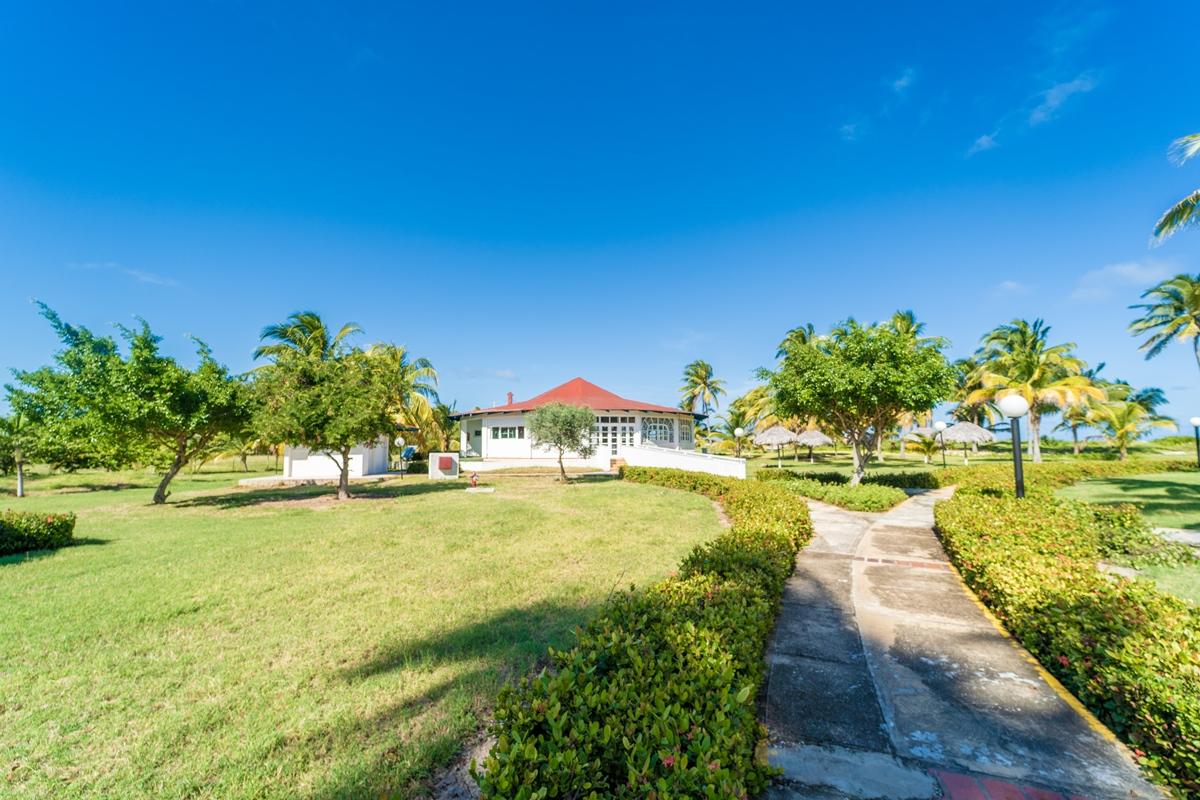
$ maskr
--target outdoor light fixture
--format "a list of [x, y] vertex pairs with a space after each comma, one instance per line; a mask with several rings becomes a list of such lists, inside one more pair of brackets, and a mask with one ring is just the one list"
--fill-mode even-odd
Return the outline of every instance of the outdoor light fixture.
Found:
[[933, 426], [937, 433], [941, 447], [942, 458], [944, 469], [947, 465], [946, 462], [944, 434], [948, 424], [944, 421], [938, 420]]
[[734, 431], [735, 437], [740, 438], [744, 437], [745, 432], [742, 427], [737, 427]]
[[1025, 497], [1020, 435], [1020, 418], [1026, 415], [1029, 410], [1029, 403], [1021, 395], [1011, 394], [999, 399], [998, 405], [1001, 412], [1011, 420], [1011, 426], [1016, 497], [1021, 498]]
[[1189, 421], [1192, 426], [1193, 426], [1195, 438], [1197, 455], [1197, 464], [1200, 468], [1200, 416], [1192, 416]]

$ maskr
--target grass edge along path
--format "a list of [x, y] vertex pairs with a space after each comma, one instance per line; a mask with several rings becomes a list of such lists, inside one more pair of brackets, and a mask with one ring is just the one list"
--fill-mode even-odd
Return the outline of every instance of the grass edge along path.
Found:
[[730, 529], [711, 542], [697, 546], [682, 563], [678, 574], [641, 591], [634, 590], [615, 596], [579, 634], [577, 646], [550, 654], [554, 668], [503, 690], [496, 704], [493, 732], [498, 739], [477, 777], [484, 798], [535, 800], [548, 796], [577, 798], [675, 796], [742, 798], [764, 791], [772, 772], [758, 752], [765, 734], [753, 703], [766, 674], [763, 653], [774, 623], [783, 583], [793, 570], [796, 553], [813, 535], [805, 500], [773, 485], [668, 469], [623, 467], [622, 479], [697, 492], [719, 501], [732, 522]]
[[1027, 473], [1029, 495], [1022, 501], [1011, 496], [1011, 475], [991, 468], [959, 468], [956, 496], [935, 506], [936, 529], [951, 559], [972, 591], [1045, 668], [1126, 743], [1149, 774], [1181, 796], [1200, 796], [1200, 609], [1163, 592], [1148, 580], [1129, 580], [1102, 572], [1097, 566], [1103, 524], [1088, 504], [1053, 497], [1052, 490], [1085, 478], [1167, 469], [1156, 464], [1119, 462], [1120, 466], [1066, 465]]

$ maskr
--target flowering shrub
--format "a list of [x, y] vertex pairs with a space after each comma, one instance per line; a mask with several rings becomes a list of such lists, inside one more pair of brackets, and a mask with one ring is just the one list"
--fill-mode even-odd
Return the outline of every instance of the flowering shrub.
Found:
[[978, 474], [963, 481], [954, 497], [935, 506], [936, 527], [949, 555], [971, 588], [1033, 655], [1126, 743], [1149, 771], [1186, 796], [1200, 795], [1200, 609], [1160, 591], [1150, 581], [1125, 579], [1100, 571], [1097, 561], [1141, 543], [1140, 523], [1128, 506], [1110, 509], [1054, 498], [1047, 489], [1094, 473], [1065, 464], [1063, 469], [1036, 470], [1032, 478], [1037, 491], [1022, 501], [1006, 495]]
[[545, 798], [746, 798], [765, 789], [771, 770], [754, 755], [764, 734], [752, 703], [766, 671], [762, 656], [773, 622], [783, 583], [792, 570], [796, 551], [812, 536], [806, 505], [799, 497], [776, 486], [667, 469], [625, 467], [621, 476], [626, 480], [695, 491], [720, 501], [732, 527], [712, 541], [697, 547], [683, 560], [678, 574], [644, 590], [623, 592], [609, 601], [599, 616], [578, 633], [578, 643], [568, 651], [550, 651], [552, 668], [503, 690], [494, 711], [497, 741], [476, 777], [484, 797], [526, 800]]
[[0, 556], [33, 550], [57, 548], [72, 543], [76, 519], [74, 514], [52, 514], [29, 512], [20, 512], [8, 510], [0, 512]]

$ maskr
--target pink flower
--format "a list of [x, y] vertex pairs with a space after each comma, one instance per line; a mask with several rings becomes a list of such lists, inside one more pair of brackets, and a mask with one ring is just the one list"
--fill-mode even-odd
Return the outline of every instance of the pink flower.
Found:
[[708, 769], [711, 771], [715, 771], [719, 769], [719, 764], [717, 761], [713, 761], [708, 764]]
[[674, 766], [675, 762], [675, 758], [673, 755], [669, 755], [662, 758], [662, 762], [665, 767], [670, 768]]
[[1065, 655], [1061, 655], [1057, 658], [1062, 666], [1065, 667], [1069, 666], [1070, 662], [1069, 658]]

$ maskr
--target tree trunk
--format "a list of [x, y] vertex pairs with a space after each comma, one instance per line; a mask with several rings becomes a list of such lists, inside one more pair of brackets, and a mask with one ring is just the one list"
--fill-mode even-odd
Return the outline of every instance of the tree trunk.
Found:
[[1126, 444], [1122, 443], [1119, 449], [1119, 460], [1124, 462], [1127, 458], [1128, 454]]
[[860, 436], [854, 436], [851, 443], [854, 470], [848, 485], [855, 486], [860, 484], [865, 474], [865, 463], [866, 459], [869, 455], [869, 445], [865, 448]]
[[172, 464], [164, 475], [153, 496], [152, 504], [164, 504], [169, 494], [167, 490], [169, 484], [178, 473], [187, 464], [186, 439], [178, 444]]
[[346, 500], [351, 498], [349, 487], [349, 461], [351, 448], [343, 448], [341, 452], [342, 459], [339, 468], [339, 479], [337, 497], [338, 500]]
[[244, 452], [240, 454], [241, 462], [243, 466], [243, 471], [247, 473], [249, 472], [248, 465], [248, 453]]
[[1071, 429], [1073, 440], [1073, 453], [1076, 457], [1081, 454], [1082, 448], [1078, 433], [1078, 424], [1072, 424]]
[[24, 485], [24, 466], [23, 461], [18, 460], [16, 463], [16, 474], [17, 478], [16, 491], [16, 496], [20, 498], [25, 496]]
[[564, 484], [568, 482], [568, 477], [564, 467], [563, 458], [564, 450], [560, 447], [558, 450], [558, 463], [560, 470], [560, 479]]
[[1041, 462], [1040, 437], [1040, 414], [1031, 409], [1029, 416], [1029, 453], [1031, 460], [1035, 463]]

